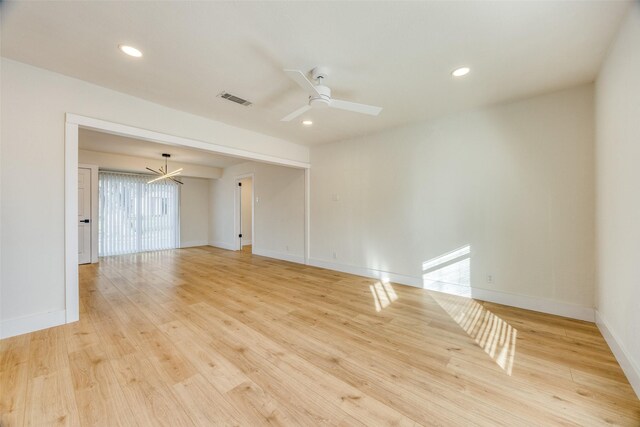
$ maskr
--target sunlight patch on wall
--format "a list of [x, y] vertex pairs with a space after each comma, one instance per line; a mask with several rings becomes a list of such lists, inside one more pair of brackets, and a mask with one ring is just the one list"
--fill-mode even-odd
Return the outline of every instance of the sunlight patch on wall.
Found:
[[422, 266], [423, 271], [428, 271], [440, 266], [448, 262], [464, 256], [470, 254], [471, 249], [470, 245], [467, 245], [436, 257], [424, 262]]
[[[470, 258], [471, 248], [470, 244], [438, 256], [422, 263], [422, 271], [423, 285], [425, 288], [467, 296], [471, 296], [471, 260]], [[454, 290], [448, 289], [451, 285], [455, 286]]]

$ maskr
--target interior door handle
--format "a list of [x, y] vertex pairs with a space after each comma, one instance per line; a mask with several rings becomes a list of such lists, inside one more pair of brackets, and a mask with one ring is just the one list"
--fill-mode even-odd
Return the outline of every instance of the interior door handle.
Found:
[[88, 219], [84, 219], [86, 220], [81, 220], [78, 222], [83, 223], [90, 223], [90, 220]]

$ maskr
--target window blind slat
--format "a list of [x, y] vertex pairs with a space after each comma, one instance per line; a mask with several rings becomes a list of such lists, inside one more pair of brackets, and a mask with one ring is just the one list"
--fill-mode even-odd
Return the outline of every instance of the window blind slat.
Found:
[[146, 184], [150, 176], [110, 172], [99, 172], [99, 256], [106, 256], [174, 248], [179, 247], [179, 189], [176, 183], [167, 180]]

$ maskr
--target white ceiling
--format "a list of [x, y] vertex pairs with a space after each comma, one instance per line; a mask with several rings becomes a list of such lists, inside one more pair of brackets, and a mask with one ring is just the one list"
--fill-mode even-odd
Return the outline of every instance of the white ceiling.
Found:
[[[467, 109], [593, 81], [609, 45], [630, 3], [626, 1], [507, 1], [359, 2], [59, 2], [3, 1], [2, 6], [2, 55], [75, 77], [185, 111], [304, 144], [311, 144], [343, 139]], [[385, 107], [378, 118], [337, 110], [314, 110], [301, 118], [311, 118], [315, 125], [304, 129], [298, 120], [287, 123], [278, 120], [306, 102], [306, 94], [281, 72], [282, 67], [309, 70], [317, 65], [326, 65], [333, 71], [327, 82], [335, 97]], [[215, 96], [225, 90], [255, 103], [245, 108]], [[123, 42], [143, 50], [143, 59], [125, 57], [116, 47]], [[449, 75], [452, 69], [465, 64], [473, 70], [466, 78], [455, 80]]]
[[145, 158], [152, 160], [156, 159], [159, 167], [165, 163], [161, 153], [167, 153], [171, 154], [171, 161], [204, 166], [224, 168], [236, 164], [246, 162], [247, 160], [215, 154], [211, 152], [189, 148], [177, 147], [120, 136], [80, 128], [78, 145], [80, 150], [85, 150], [126, 155]]

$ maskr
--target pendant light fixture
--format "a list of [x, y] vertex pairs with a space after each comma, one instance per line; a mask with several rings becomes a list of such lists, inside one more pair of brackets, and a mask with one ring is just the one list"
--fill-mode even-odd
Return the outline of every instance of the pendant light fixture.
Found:
[[148, 167], [146, 169], [152, 172], [158, 176], [148, 181], [148, 184], [165, 179], [170, 180], [179, 184], [183, 184], [184, 183], [174, 178], [174, 176], [181, 174], [183, 168], [178, 169], [172, 172], [168, 172], [168, 165], [167, 167], [168, 160], [171, 156], [170, 154], [164, 153], [162, 155], [165, 159], [165, 163], [164, 167], [161, 166], [157, 171]]

